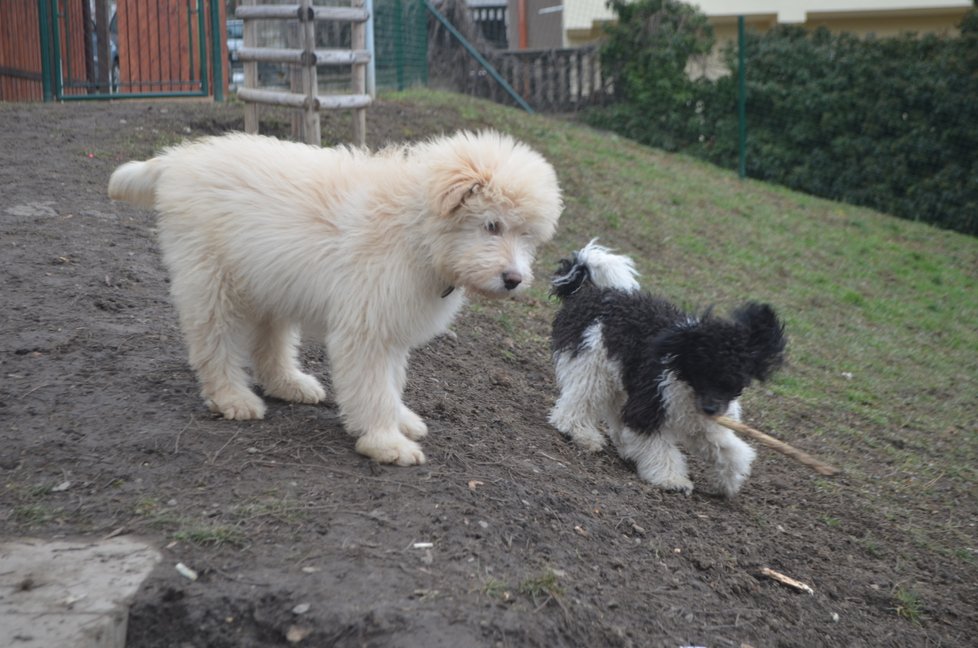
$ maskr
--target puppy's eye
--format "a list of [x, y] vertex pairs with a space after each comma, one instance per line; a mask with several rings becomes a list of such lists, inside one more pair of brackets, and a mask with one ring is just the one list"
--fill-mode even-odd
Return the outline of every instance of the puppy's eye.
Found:
[[502, 226], [498, 221], [493, 221], [485, 224], [485, 230], [489, 233], [494, 235], [498, 235], [502, 233]]

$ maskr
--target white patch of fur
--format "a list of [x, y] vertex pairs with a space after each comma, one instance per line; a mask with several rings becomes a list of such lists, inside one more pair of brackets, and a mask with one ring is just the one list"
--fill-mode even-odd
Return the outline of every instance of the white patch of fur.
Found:
[[568, 436], [581, 447], [593, 452], [600, 450], [605, 444], [605, 437], [599, 428], [616, 414], [612, 411], [616, 404], [619, 410], [622, 404], [617, 400], [623, 392], [620, 364], [609, 359], [602, 340], [602, 326], [597, 322], [584, 332], [582, 343], [576, 354], [569, 351], [558, 352], [555, 356], [556, 379], [561, 393], [548, 419], [552, 425]]
[[638, 273], [634, 266], [633, 260], [627, 256], [614, 254], [609, 248], [597, 244], [597, 239], [592, 239], [587, 245], [576, 253], [576, 260], [589, 268], [592, 281], [597, 286], [603, 288], [614, 288], [630, 292], [638, 291], [640, 287], [636, 278]]
[[300, 371], [297, 347], [300, 333], [326, 341], [336, 399], [348, 431], [358, 436], [357, 450], [381, 462], [407, 465], [425, 462], [418, 440], [428, 432], [423, 420], [402, 403], [409, 351], [447, 329], [468, 293], [495, 296], [507, 294], [503, 275], [521, 277], [521, 288], [531, 282], [534, 248], [553, 235], [562, 205], [553, 167], [529, 148], [497, 133], [461, 134], [372, 154], [344, 147], [324, 149], [244, 134], [207, 138], [168, 149], [153, 160], [123, 164], [108, 183], [111, 197], [158, 209], [160, 242], [191, 364], [202, 384], [202, 395], [213, 410], [231, 419], [262, 418], [266, 406], [252, 390], [245, 366], [252, 365], [255, 378], [271, 396], [313, 404], [326, 396], [317, 379]]

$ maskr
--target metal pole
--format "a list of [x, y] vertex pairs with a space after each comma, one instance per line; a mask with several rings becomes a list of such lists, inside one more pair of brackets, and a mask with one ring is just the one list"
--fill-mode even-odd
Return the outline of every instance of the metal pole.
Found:
[[223, 68], [225, 58], [222, 54], [222, 43], [224, 39], [225, 30], [222, 27], [220, 18], [221, 16], [220, 4], [219, 0], [210, 0], [210, 6], [212, 45], [213, 88], [215, 101], [224, 101], [224, 91]]
[[51, 51], [53, 64], [51, 68], [52, 73], [54, 98], [56, 100], [62, 100], [63, 90], [62, 53], [61, 47], [60, 28], [59, 24], [60, 14], [59, 0], [51, 0], [51, 8], [50, 17], [52, 28], [52, 41]]
[[50, 24], [49, 5], [47, 0], [38, 0], [38, 9], [40, 37], [41, 59], [42, 87], [43, 101], [48, 102], [53, 101], [52, 78], [51, 45], [50, 38]]
[[198, 0], [197, 6], [198, 33], [200, 56], [201, 92], [205, 95], [209, 94], [207, 59], [207, 51], [206, 28], [205, 16], [203, 0]]
[[366, 78], [366, 91], [372, 98], [376, 98], [376, 68], [375, 64], [376, 54], [376, 49], [374, 39], [374, 5], [373, 0], [366, 0], [365, 7], [369, 14], [369, 16], [366, 26], [365, 38], [366, 48], [370, 53], [370, 59], [367, 67]]
[[[361, 147], [366, 146], [366, 109], [362, 107], [354, 110], [353, 130], [355, 143]], [[353, 92], [360, 95], [367, 94], [367, 65], [363, 63], [357, 63], [352, 66], [352, 78]], [[351, 49], [355, 51], [366, 49], [366, 42], [367, 24], [363, 22], [354, 22], [351, 26]], [[351, 7], [361, 9], [365, 7], [365, 0], [352, 0]]]
[[[259, 103], [246, 100], [244, 108], [244, 120], [245, 132], [251, 134], [259, 134]], [[243, 87], [249, 89], [258, 89], [258, 70], [256, 61], [246, 60], [243, 65], [244, 78]], [[243, 26], [243, 47], [248, 48], [254, 48], [258, 46], [256, 20], [244, 19]], [[255, 0], [242, 0], [242, 6], [255, 6]]]
[[745, 25], [744, 16], [738, 16], [738, 150], [739, 154], [738, 167], [739, 178], [746, 178], [746, 93], [745, 70]]

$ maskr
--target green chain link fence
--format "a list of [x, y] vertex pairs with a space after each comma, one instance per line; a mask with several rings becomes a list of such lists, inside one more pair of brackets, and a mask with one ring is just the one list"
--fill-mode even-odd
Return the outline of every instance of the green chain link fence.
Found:
[[415, 85], [425, 86], [429, 83], [428, 62], [428, 25], [430, 16], [422, 0], [374, 0], [375, 79], [377, 88], [402, 90]]

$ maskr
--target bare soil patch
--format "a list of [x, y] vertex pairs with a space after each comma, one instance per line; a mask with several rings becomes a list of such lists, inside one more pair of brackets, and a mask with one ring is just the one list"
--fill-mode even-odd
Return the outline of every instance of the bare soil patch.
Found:
[[[97, 537], [125, 533], [151, 539], [167, 557], [138, 596], [129, 624], [129, 645], [134, 647], [361, 646], [884, 646], [969, 645], [978, 633], [978, 568], [908, 536], [881, 512], [847, 495], [848, 477], [824, 478], [762, 448], [753, 476], [736, 500], [664, 494], [640, 482], [614, 455], [584, 456], [545, 422], [555, 394], [546, 338], [556, 304], [538, 300], [472, 304], [454, 327], [458, 339], [440, 338], [413, 354], [406, 400], [430, 425], [425, 467], [381, 467], [356, 454], [333, 406], [301, 406], [272, 401], [264, 421], [241, 423], [218, 420], [206, 411], [185, 358], [154, 236], [154, 215], [109, 201], [104, 188], [114, 166], [184, 137], [242, 128], [241, 106], [197, 103], [77, 103], [66, 105], [0, 105], [0, 285], [0, 523], [5, 537]], [[455, 112], [383, 100], [369, 112], [370, 145], [479, 125]], [[978, 504], [973, 497], [949, 503], [907, 502], [917, 516], [974, 526]], [[810, 584], [815, 595], [799, 592], [760, 574], [766, 566]], [[313, 345], [304, 353], [304, 366], [326, 379], [326, 356]], [[330, 116], [325, 129], [338, 141], [348, 137], [348, 119]], [[540, 257], [538, 275], [545, 278], [563, 250], [554, 245]], [[180, 561], [200, 572], [191, 582], [173, 568]], [[279, 119], [270, 130], [284, 136], [288, 127]]]

